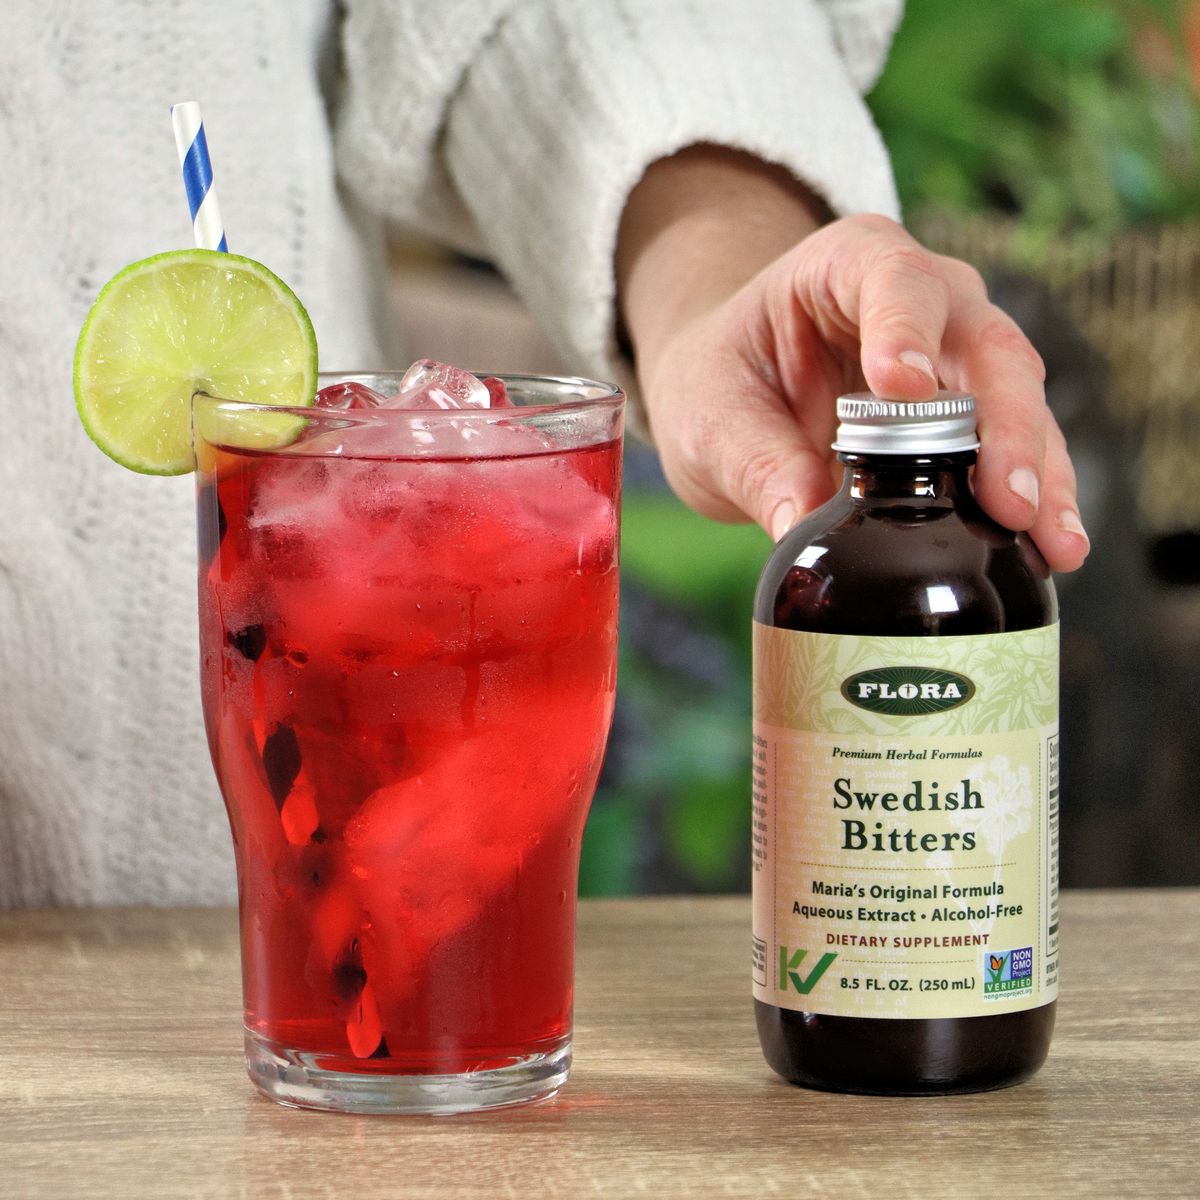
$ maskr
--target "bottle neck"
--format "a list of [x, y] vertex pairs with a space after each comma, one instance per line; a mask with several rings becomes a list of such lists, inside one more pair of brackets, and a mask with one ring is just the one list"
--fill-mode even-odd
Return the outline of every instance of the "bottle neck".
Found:
[[842, 497], [852, 502], [876, 501], [926, 503], [941, 501], [951, 503], [971, 496], [969, 472], [976, 459], [976, 451], [931, 456], [874, 455], [844, 452], [837, 455], [845, 467], [841, 490]]

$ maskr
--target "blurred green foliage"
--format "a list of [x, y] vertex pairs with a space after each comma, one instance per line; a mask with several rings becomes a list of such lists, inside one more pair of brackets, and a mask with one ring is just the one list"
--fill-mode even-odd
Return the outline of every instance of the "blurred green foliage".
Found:
[[626, 496], [622, 525], [622, 567], [625, 573], [662, 598], [698, 612], [713, 628], [748, 653], [750, 644], [750, 609], [755, 583], [772, 545], [766, 534], [755, 526], [721, 524], [692, 513], [667, 492], [634, 492]]
[[[1200, 121], [1181, 18], [1186, 6], [1200, 28], [1200, 0], [1042, 0], [909, 0], [888, 64], [869, 101], [890, 149], [902, 201], [909, 216], [928, 210], [1013, 215], [1028, 254], [1061, 235], [1106, 237], [1136, 224], [1173, 220], [1200, 212]], [[602, 787], [593, 807], [583, 848], [581, 891], [585, 894], [728, 890], [749, 886], [750, 620], [754, 586], [771, 544], [756, 527], [719, 525], [694, 515], [662, 488], [638, 487], [625, 492], [621, 570], [629, 586], [676, 615], [676, 626], [663, 630], [624, 595], [618, 717]], [[682, 654], [712, 660], [690, 673], [664, 660], [662, 643], [675, 640]], [[680, 627], [698, 634], [695, 644], [680, 635]]]
[[[694, 514], [664, 490], [626, 490], [622, 523], [622, 573], [625, 583], [675, 615], [674, 628], [658, 627], [623, 597], [618, 719], [609, 755], [615, 759], [594, 804], [583, 846], [580, 889], [585, 895], [654, 891], [727, 891], [744, 885], [748, 861], [750, 706], [750, 615], [757, 576], [770, 550], [770, 540], [757, 527], [718, 524]], [[692, 655], [691, 671], [671, 668], [671, 651], [681, 656], [682, 667]], [[698, 633], [696, 640], [679, 637], [681, 627]], [[675, 640], [675, 646], [656, 646], [660, 639]]]
[[886, 70], [868, 100], [890, 150], [901, 199], [909, 216], [928, 208], [964, 213], [999, 210], [1018, 216], [1023, 237], [1035, 244], [1069, 232], [1105, 237], [1133, 225], [1171, 220], [1200, 213], [1200, 116], [1182, 22], [1191, 5], [1172, 0], [909, 0]]

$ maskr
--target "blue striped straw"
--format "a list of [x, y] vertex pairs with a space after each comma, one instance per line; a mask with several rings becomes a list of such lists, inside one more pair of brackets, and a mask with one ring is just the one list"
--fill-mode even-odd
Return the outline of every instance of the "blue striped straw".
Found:
[[228, 247], [221, 219], [199, 104], [193, 100], [171, 105], [171, 118], [197, 248], [227, 251]]

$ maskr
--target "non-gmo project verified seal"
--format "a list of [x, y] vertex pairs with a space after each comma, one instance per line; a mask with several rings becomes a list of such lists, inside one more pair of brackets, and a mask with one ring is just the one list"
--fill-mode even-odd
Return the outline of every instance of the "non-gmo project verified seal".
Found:
[[1032, 946], [998, 952], [986, 952], [983, 957], [983, 997], [999, 998], [1004, 995], [1033, 989], [1033, 959]]

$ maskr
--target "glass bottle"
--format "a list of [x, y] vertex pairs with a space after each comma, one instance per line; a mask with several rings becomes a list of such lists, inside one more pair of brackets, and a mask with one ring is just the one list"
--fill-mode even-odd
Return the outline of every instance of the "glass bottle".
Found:
[[793, 1083], [842, 1091], [906, 1094], [976, 1091], [1016, 1083], [1035, 1072], [1048, 1054], [1057, 994], [1057, 605], [1049, 570], [1030, 539], [992, 522], [973, 498], [971, 476], [977, 448], [973, 397], [943, 392], [933, 402], [904, 404], [864, 394], [839, 398], [836, 450], [845, 470], [839, 493], [782, 538], [764, 568], [755, 601], [754, 990], [759, 1039], [770, 1067]]

